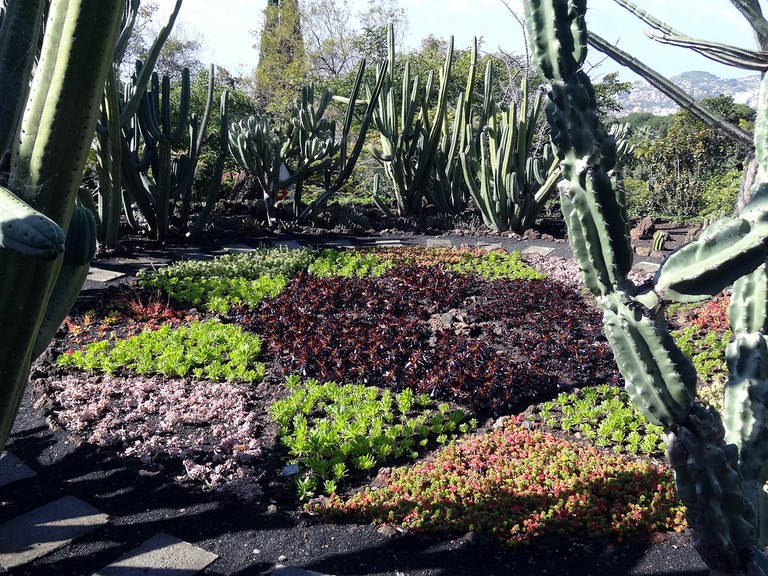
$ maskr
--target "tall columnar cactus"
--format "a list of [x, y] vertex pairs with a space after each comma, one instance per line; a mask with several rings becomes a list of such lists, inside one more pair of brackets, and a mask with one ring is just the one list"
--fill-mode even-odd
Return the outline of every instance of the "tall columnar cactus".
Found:
[[98, 219], [97, 224], [99, 243], [108, 248], [115, 248], [119, 239], [120, 219], [123, 207], [122, 164], [122, 147], [123, 131], [127, 129], [138, 109], [148, 85], [156, 62], [162, 48], [169, 36], [183, 1], [177, 0], [167, 23], [159, 32], [148, 52], [141, 69], [131, 84], [123, 88], [119, 79], [119, 69], [140, 8], [140, 0], [129, 0], [125, 6], [120, 33], [113, 54], [113, 62], [108, 74], [102, 101], [97, 136], [94, 143], [98, 164], [98, 193], [94, 204], [88, 191], [84, 190], [80, 197], [91, 209]]
[[[149, 88], [145, 93], [137, 115], [131, 124], [130, 137], [122, 142], [122, 168], [123, 184], [131, 201], [135, 203], [146, 221], [152, 236], [156, 239], [163, 240], [168, 236], [171, 218], [177, 201], [187, 202], [200, 154], [200, 146], [202, 142], [200, 126], [206, 127], [211, 112], [213, 91], [210, 90], [203, 118], [200, 122], [195, 114], [190, 114], [190, 80], [189, 69], [182, 70], [179, 101], [179, 109], [176, 115], [176, 124], [172, 127], [171, 92], [170, 80], [166, 75], [160, 80], [156, 73], [152, 74]], [[176, 155], [173, 150], [183, 142], [185, 132], [188, 132], [187, 152]], [[214, 71], [212, 66], [209, 72], [209, 87], [214, 81]], [[134, 79], [140, 77], [143, 66], [139, 64]], [[129, 221], [133, 220], [131, 214], [127, 214]]]
[[466, 130], [474, 133], [468, 140], [468, 145], [460, 154], [465, 180], [475, 204], [480, 211], [487, 226], [499, 231], [510, 230], [519, 234], [532, 226], [546, 203], [555, 194], [560, 176], [559, 160], [549, 146], [545, 146], [541, 159], [535, 157], [534, 142], [541, 111], [542, 94], [539, 90], [531, 100], [528, 88], [528, 79], [524, 77], [521, 83], [521, 100], [519, 105], [515, 102], [504, 112], [498, 110], [493, 93], [493, 67], [489, 61], [486, 69], [485, 82], [485, 96], [478, 126], [468, 123]]
[[[58, 325], [66, 312], [58, 299], [63, 293], [76, 295], [82, 283], [81, 269], [91, 253], [93, 228], [89, 219], [77, 217], [70, 225], [80, 181], [95, 127], [105, 80], [111, 61], [124, 5], [123, 0], [51, 0], [41, 50], [28, 98], [18, 91], [0, 101], [0, 106], [21, 109], [19, 124], [11, 128], [14, 145], [7, 185], [0, 187], [0, 311], [4, 327], [0, 334], [0, 449], [5, 445], [28, 377], [31, 360], [47, 343], [42, 335], [51, 323]], [[1, 41], [0, 62], [37, 52], [38, 31], [31, 27], [9, 47]], [[43, 3], [27, 16], [33, 20], [42, 17]], [[9, 7], [27, 2], [13, 0]]]
[[198, 215], [191, 230], [191, 235], [196, 236], [200, 234], [208, 222], [211, 214], [219, 197], [221, 189], [221, 181], [223, 173], [224, 164], [229, 152], [229, 125], [228, 110], [229, 92], [225, 89], [222, 93], [220, 101], [220, 121], [218, 141], [219, 143], [219, 148], [214, 166], [211, 182], [202, 209]]
[[[756, 158], [760, 167], [751, 200], [736, 217], [717, 220], [696, 240], [672, 254], [656, 274], [651, 289], [639, 289], [627, 277], [633, 261], [619, 178], [611, 177], [616, 155], [615, 140], [598, 126], [594, 91], [587, 75], [580, 69], [586, 54], [585, 0], [525, 0], [526, 23], [537, 65], [550, 84], [547, 112], [565, 181], [560, 187], [562, 209], [568, 227], [569, 241], [587, 284], [603, 310], [604, 327], [625, 382], [627, 392], [643, 414], [667, 430], [667, 454], [675, 474], [679, 495], [686, 507], [687, 521], [696, 534], [696, 548], [715, 574], [768, 574], [768, 562], [762, 549], [768, 539], [768, 508], [765, 491], [768, 450], [766, 407], [768, 400], [768, 347], [766, 343], [768, 280], [765, 267], [768, 243], [768, 81], [764, 75], [755, 129]], [[666, 302], [695, 302], [717, 294], [734, 283], [729, 317], [735, 334], [726, 351], [730, 377], [727, 387], [723, 417], [696, 401], [696, 371], [668, 334], [662, 311]], [[768, 30], [764, 19], [755, 13], [752, 2], [739, 0], [757, 31]]]
[[467, 126], [473, 124], [473, 108], [477, 71], [478, 49], [477, 38], [473, 38], [470, 56], [470, 63], [464, 92], [460, 94], [454, 109], [454, 116], [451, 123], [448, 113], [444, 117], [444, 124], [435, 159], [435, 177], [432, 186], [426, 187], [425, 193], [429, 201], [436, 206], [444, 213], [459, 213], [466, 208], [469, 195], [464, 180], [459, 153], [466, 149], [468, 138], [471, 138], [471, 130], [467, 130]]
[[[412, 77], [409, 62], [405, 64], [402, 85], [399, 95], [395, 81], [395, 54], [393, 26], [388, 26], [388, 61], [385, 79], [374, 115], [374, 124], [380, 135], [380, 147], [372, 147], [374, 158], [383, 166], [392, 188], [398, 215], [417, 214], [421, 209], [425, 193], [433, 174], [447, 107], [447, 93], [453, 53], [453, 38], [450, 39], [444, 64], [439, 73], [439, 82], [436, 89], [436, 101], [431, 114], [428, 105], [432, 98], [435, 86], [434, 77], [431, 72], [422, 91], [418, 77]], [[377, 204], [386, 209], [381, 199], [374, 195]]]

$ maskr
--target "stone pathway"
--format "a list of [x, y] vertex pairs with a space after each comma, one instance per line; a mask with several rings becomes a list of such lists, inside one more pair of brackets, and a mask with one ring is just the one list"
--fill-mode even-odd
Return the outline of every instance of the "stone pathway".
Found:
[[[109, 516], [80, 499], [69, 495], [22, 514], [0, 525], [0, 573], [5, 573], [24, 566], [57, 550], [69, 546], [82, 537], [106, 527], [109, 523]], [[94, 576], [194, 576], [211, 564], [218, 556], [201, 548], [164, 533], [160, 533], [98, 571]], [[0, 459], [0, 486], [5, 486], [34, 477], [36, 473], [10, 453], [5, 453]]]

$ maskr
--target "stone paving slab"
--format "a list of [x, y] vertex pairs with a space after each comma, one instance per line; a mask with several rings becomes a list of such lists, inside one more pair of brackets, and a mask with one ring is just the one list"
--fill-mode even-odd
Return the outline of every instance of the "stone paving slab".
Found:
[[451, 241], [447, 239], [431, 238], [427, 238], [426, 243], [426, 247], [451, 247], [452, 245]]
[[645, 261], [635, 263], [633, 267], [650, 272], [656, 272], [660, 268], [660, 264], [655, 262]]
[[93, 576], [193, 576], [203, 570], [219, 556], [165, 533], [158, 533], [138, 547], [130, 551], [113, 563], [96, 572]]
[[225, 252], [232, 253], [244, 253], [256, 251], [256, 248], [245, 244], [230, 244], [228, 245], [223, 245], [222, 248]]
[[316, 243], [319, 245], [329, 245], [334, 247], [343, 248], [349, 248], [355, 246], [349, 240], [345, 239], [334, 239], [332, 240], [327, 240]]
[[96, 267], [90, 267], [86, 280], [96, 282], [108, 282], [126, 276], [124, 272], [103, 269]]
[[373, 243], [377, 246], [381, 246], [402, 247], [407, 245], [402, 240], [396, 239], [376, 239]]
[[67, 496], [61, 499], [38, 508], [0, 525], [0, 568], [8, 570], [28, 563], [68, 544], [78, 538], [106, 524], [108, 520], [108, 516], [86, 503], [74, 497]]
[[11, 453], [5, 452], [0, 457], [0, 487], [5, 486], [18, 481], [34, 477], [37, 474], [19, 459]]
[[551, 247], [537, 246], [530, 246], [521, 251], [523, 255], [534, 255], [547, 256], [553, 253], [555, 249]]
[[276, 565], [270, 574], [273, 576], [333, 576], [331, 575], [327, 575], [314, 571], [310, 571], [297, 567], [280, 565]]
[[477, 245], [477, 248], [480, 248], [488, 252], [499, 250], [503, 250], [503, 248], [502, 244], [498, 243], [481, 243]]
[[181, 260], [185, 260], [200, 261], [209, 260], [214, 256], [214, 252], [192, 251], [185, 251], [181, 256]]

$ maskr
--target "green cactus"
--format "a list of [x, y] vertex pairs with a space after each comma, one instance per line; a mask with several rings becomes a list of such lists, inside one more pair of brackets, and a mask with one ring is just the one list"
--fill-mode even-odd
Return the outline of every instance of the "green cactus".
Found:
[[[427, 79], [422, 92], [419, 77], [411, 77], [410, 64], [406, 62], [399, 97], [395, 83], [395, 53], [393, 28], [391, 23], [388, 27], [388, 59], [385, 80], [373, 115], [374, 125], [380, 134], [380, 147], [371, 147], [372, 155], [384, 169], [391, 185], [397, 211], [400, 216], [418, 214], [421, 209], [426, 190], [430, 187], [447, 109], [447, 93], [453, 53], [453, 37], [449, 41], [445, 62], [439, 73], [439, 85], [432, 115], [426, 104], [433, 98], [434, 79], [432, 72]], [[386, 208], [386, 204], [379, 196], [374, 195], [377, 204]]]
[[[177, 203], [181, 204], [181, 214], [185, 226], [188, 213], [189, 197], [203, 142], [203, 133], [211, 113], [213, 96], [214, 68], [209, 68], [209, 84], [208, 97], [204, 114], [201, 120], [194, 114], [190, 114], [190, 77], [188, 68], [182, 70], [180, 85], [179, 109], [175, 115], [171, 109], [171, 90], [170, 79], [165, 75], [161, 81], [156, 73], [152, 74], [149, 88], [144, 95], [136, 117], [132, 121], [130, 137], [122, 142], [122, 170], [123, 184], [130, 200], [137, 205], [139, 211], [146, 221], [152, 237], [161, 240], [165, 239], [169, 233], [170, 221]], [[180, 154], [174, 153], [174, 149], [180, 145], [188, 130], [187, 152]], [[134, 79], [135, 87], [142, 73], [143, 65], [139, 62]], [[176, 117], [176, 125], [172, 127], [172, 117]], [[132, 214], [127, 214], [129, 222], [133, 222]]]
[[228, 110], [229, 92], [225, 90], [221, 94], [220, 105], [219, 150], [214, 166], [211, 184], [207, 193], [205, 202], [190, 232], [192, 236], [196, 236], [201, 233], [208, 221], [218, 199], [221, 188], [221, 181], [223, 173], [224, 163], [229, 151], [229, 138], [228, 127], [229, 123]]
[[96, 217], [99, 243], [106, 248], [116, 248], [119, 237], [121, 214], [123, 210], [122, 155], [123, 130], [127, 129], [138, 109], [148, 85], [156, 62], [162, 48], [170, 34], [183, 1], [177, 0], [167, 23], [159, 32], [148, 52], [140, 72], [132, 82], [122, 88], [118, 73], [140, 6], [140, 0], [129, 0], [125, 6], [120, 33], [113, 55], [113, 63], [108, 75], [102, 101], [98, 128], [94, 146], [98, 163], [98, 188], [95, 203], [89, 192], [83, 191], [79, 199], [91, 209]]
[[[105, 80], [110, 66], [124, 7], [123, 0], [74, 1], [51, 0], [42, 45], [28, 97], [18, 90], [3, 101], [3, 105], [23, 109], [20, 121], [11, 129], [14, 144], [7, 189], [32, 209], [44, 215], [47, 219], [37, 220], [46, 232], [53, 221], [64, 233], [69, 230], [76, 197], [96, 123]], [[0, 449], [5, 445], [27, 380], [31, 361], [43, 346], [39, 334], [51, 300], [58, 296], [60, 288], [56, 286], [65, 259], [59, 251], [53, 260], [39, 260], [0, 246], [0, 312], [6, 325], [14, 328], [0, 331]], [[18, 36], [11, 47], [0, 42], [0, 62], [7, 63], [6, 58], [16, 59], [22, 54], [38, 52], [39, 34], [32, 26]], [[29, 18], [42, 18], [43, 3]], [[79, 289], [76, 282], [67, 284], [67, 291]], [[25, 219], [24, 225], [38, 227], [34, 220]]]
[[652, 251], [657, 252], [662, 251], [665, 247], [668, 236], [664, 231], [659, 230], [654, 233], [652, 240]]
[[[479, 122], [468, 145], [460, 154], [465, 180], [475, 204], [480, 211], [487, 226], [498, 231], [510, 230], [517, 233], [522, 233], [532, 226], [546, 203], [555, 194], [560, 176], [559, 160], [549, 145], [545, 146], [541, 159], [534, 157], [534, 139], [541, 110], [541, 92], [537, 91], [533, 99], [529, 99], [528, 79], [524, 77], [521, 84], [521, 100], [519, 107], [514, 101], [505, 113], [498, 111], [493, 93], [492, 79], [493, 69], [490, 61], [486, 68], [485, 83], [485, 97]], [[474, 128], [470, 122], [467, 126], [468, 131]]]
[[435, 159], [435, 177], [432, 185], [426, 188], [425, 193], [429, 201], [440, 209], [441, 213], [459, 213], [466, 208], [469, 195], [464, 180], [459, 153], [465, 149], [471, 134], [467, 129], [467, 125], [472, 123], [472, 117], [477, 71], [478, 49], [477, 37], [473, 39], [470, 55], [470, 62], [465, 89], [459, 96], [453, 112], [454, 116], [451, 125], [448, 112], [444, 117], [444, 124]]
[[[290, 121], [273, 125], [267, 117], [253, 117], [232, 126], [230, 134], [230, 150], [238, 165], [255, 177], [266, 207], [268, 224], [273, 227], [277, 222], [272, 209], [279, 189], [295, 185], [293, 204], [294, 218], [303, 223], [320, 211], [327, 202], [348, 180], [360, 154], [368, 128], [373, 118], [375, 103], [383, 85], [386, 67], [380, 68], [377, 83], [371, 94], [370, 86], [367, 102], [358, 97], [362, 88], [366, 63], [364, 59], [360, 64], [351, 96], [336, 99], [348, 105], [340, 139], [336, 134], [336, 124], [323, 117], [334, 96], [329, 90], [325, 90], [316, 104], [313, 84], [303, 87], [301, 97], [294, 101]], [[303, 184], [307, 179], [320, 174], [322, 193], [307, 206], [302, 203]], [[367, 103], [354, 144], [349, 151], [355, 105]], [[286, 179], [280, 180], [280, 164], [288, 167], [290, 175]]]
[[[766, 269], [768, 171], [768, 102], [760, 102], [755, 131], [756, 158], [760, 167], [751, 200], [734, 218], [724, 218], [712, 224], [700, 238], [672, 254], [661, 267], [646, 293], [626, 278], [632, 262], [620, 181], [613, 173], [616, 155], [616, 140], [599, 126], [592, 83], [581, 68], [586, 52], [585, 0], [525, 0], [526, 22], [536, 63], [549, 83], [547, 114], [566, 182], [561, 186], [561, 202], [568, 229], [569, 241], [587, 284], [603, 309], [605, 330], [631, 398], [648, 418], [666, 427], [668, 455], [689, 524], [695, 533], [697, 550], [715, 574], [768, 574], [768, 562], [762, 549], [768, 540], [768, 503], [765, 492], [768, 451], [766, 408], [768, 401], [768, 348], [765, 337], [768, 284]], [[695, 402], [696, 372], [668, 334], [661, 310], [667, 302], [698, 301], [716, 294], [734, 283], [733, 297], [729, 316], [734, 336], [726, 351], [730, 374], [722, 419], [716, 411]], [[757, 32], [763, 29], [752, 2], [737, 0], [733, 3], [746, 11]]]

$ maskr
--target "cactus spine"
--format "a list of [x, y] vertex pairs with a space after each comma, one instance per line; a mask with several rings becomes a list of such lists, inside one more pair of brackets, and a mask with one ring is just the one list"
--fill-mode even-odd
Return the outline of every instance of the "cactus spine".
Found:
[[[4, 100], [3, 105], [21, 107], [24, 111], [13, 136], [14, 147], [7, 189], [13, 194], [57, 224], [63, 231], [68, 232], [80, 181], [95, 127], [105, 79], [111, 62], [124, 5], [123, 0], [51, 0], [40, 55], [28, 97], [16, 93], [14, 97], [23, 101]], [[35, 260], [8, 250], [0, 250], [0, 310], [6, 329], [0, 331], [0, 449], [5, 445], [26, 383], [33, 354], [39, 350], [38, 335], [64, 259], [61, 254], [51, 261]], [[32, 30], [14, 46], [18, 54], [27, 51], [36, 52], [39, 36]], [[9, 56], [5, 46], [0, 61]]]
[[[762, 548], [768, 539], [768, 508], [764, 491], [767, 449], [766, 422], [768, 347], [765, 340], [767, 283], [765, 273], [768, 168], [768, 101], [760, 102], [755, 133], [756, 158], [760, 167], [751, 200], [735, 218], [725, 218], [713, 223], [699, 239], [671, 255], [656, 274], [652, 291], [641, 295], [627, 277], [632, 261], [618, 179], [611, 177], [616, 155], [615, 139], [601, 129], [597, 120], [594, 93], [590, 80], [581, 69], [586, 52], [585, 0], [525, 0], [526, 23], [536, 64], [549, 83], [548, 117], [566, 181], [560, 187], [562, 207], [569, 233], [569, 241], [588, 285], [603, 309], [605, 330], [632, 400], [649, 419], [666, 427], [667, 451], [688, 521], [696, 536], [696, 548], [715, 574], [768, 574], [768, 563]], [[668, 301], [697, 301], [716, 294], [735, 281], [734, 296], [729, 314], [735, 333], [727, 352], [730, 375], [723, 418], [718, 413], [695, 402], [696, 376], [692, 364], [675, 345], [666, 328], [661, 310]], [[749, 12], [754, 22], [754, 2], [733, 1]]]

